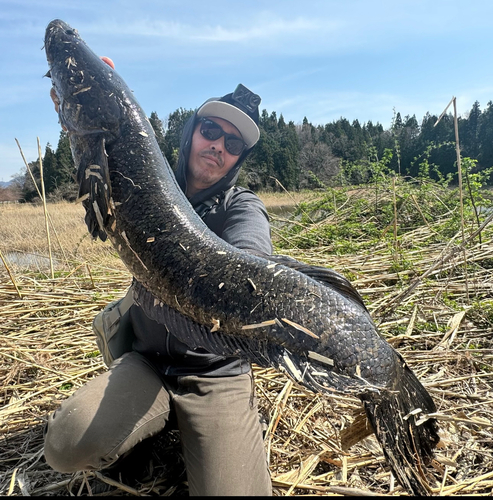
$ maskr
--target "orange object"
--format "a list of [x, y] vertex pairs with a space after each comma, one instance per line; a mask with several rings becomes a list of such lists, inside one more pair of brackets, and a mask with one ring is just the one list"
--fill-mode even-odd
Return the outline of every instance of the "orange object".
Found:
[[101, 59], [103, 61], [107, 64], [113, 69], [115, 69], [115, 66], [113, 60], [105, 56], [102, 56]]

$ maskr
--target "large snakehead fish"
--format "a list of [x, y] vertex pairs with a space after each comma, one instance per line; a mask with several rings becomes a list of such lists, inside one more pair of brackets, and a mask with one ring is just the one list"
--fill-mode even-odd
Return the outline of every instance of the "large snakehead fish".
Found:
[[307, 265], [284, 256], [258, 256], [232, 247], [210, 231], [195, 212], [177, 184], [173, 173], [159, 149], [152, 126], [130, 90], [117, 72], [98, 57], [72, 28], [63, 21], [53, 20], [46, 29], [45, 48], [61, 125], [68, 132], [80, 188], [79, 195], [86, 212], [86, 223], [92, 236], [104, 240], [108, 237], [138, 284], [133, 296], [150, 317], [167, 325], [171, 332], [192, 348], [203, 347], [213, 353], [245, 357], [261, 365], [282, 369], [298, 382], [316, 392], [329, 393], [336, 391], [356, 395], [362, 401], [369, 422], [397, 479], [412, 494], [431, 494], [426, 468], [433, 458], [433, 450], [439, 440], [436, 420], [425, 417], [436, 410], [433, 400], [403, 359], [378, 332], [359, 295], [345, 278], [331, 270]]

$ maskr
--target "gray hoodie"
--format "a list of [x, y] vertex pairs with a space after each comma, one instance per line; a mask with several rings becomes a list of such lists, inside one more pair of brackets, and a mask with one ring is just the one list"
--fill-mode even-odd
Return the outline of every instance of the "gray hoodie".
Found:
[[[211, 187], [195, 194], [189, 201], [208, 227], [220, 237], [237, 248], [258, 253], [272, 254], [269, 219], [264, 204], [252, 191], [234, 186], [242, 164], [252, 149], [243, 152], [230, 172]], [[135, 335], [133, 349], [147, 357], [163, 375], [173, 375], [229, 376], [249, 372], [250, 362], [234, 357], [225, 357], [212, 354], [203, 349], [190, 350], [184, 343], [179, 341], [167, 327], [148, 318], [139, 306], [133, 305], [130, 310], [130, 317]], [[186, 122], [182, 136], [176, 176], [180, 188], [185, 192], [186, 188], [187, 167], [193, 133], [197, 117], [196, 113]], [[184, 318], [180, 328], [187, 328], [188, 320]]]

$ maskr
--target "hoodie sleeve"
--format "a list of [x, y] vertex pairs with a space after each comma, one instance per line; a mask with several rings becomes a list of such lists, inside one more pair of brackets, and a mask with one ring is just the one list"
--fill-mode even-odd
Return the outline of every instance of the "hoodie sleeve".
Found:
[[247, 251], [250, 250], [271, 255], [272, 251], [271, 233], [268, 214], [264, 204], [254, 193], [248, 190], [243, 190], [233, 193], [227, 206], [223, 228], [220, 237], [232, 245], [236, 247]]

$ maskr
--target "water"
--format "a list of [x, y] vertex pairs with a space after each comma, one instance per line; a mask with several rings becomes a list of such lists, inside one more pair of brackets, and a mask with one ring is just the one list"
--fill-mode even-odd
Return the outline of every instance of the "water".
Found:
[[289, 218], [294, 212], [296, 208], [292, 205], [274, 205], [276, 206], [272, 206], [267, 209], [269, 213], [278, 216], [285, 218]]
[[[51, 267], [49, 257], [37, 254], [13, 251], [6, 253], [5, 257], [8, 264], [22, 270], [37, 270], [40, 272], [50, 271]], [[56, 258], [53, 258], [53, 267], [56, 268], [61, 264]]]
[[483, 206], [481, 205], [477, 207], [478, 216], [479, 215], [483, 215], [487, 216], [491, 214], [493, 211], [493, 207], [489, 206]]
[[[279, 229], [285, 225], [287, 220], [289, 220], [293, 214], [296, 208], [292, 205], [277, 205], [266, 208], [270, 216], [270, 222], [273, 227]], [[282, 218], [284, 220], [278, 220]]]

